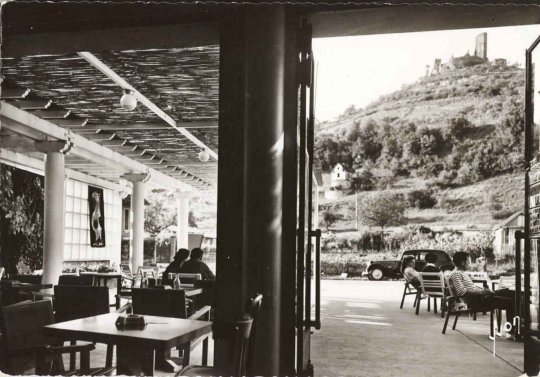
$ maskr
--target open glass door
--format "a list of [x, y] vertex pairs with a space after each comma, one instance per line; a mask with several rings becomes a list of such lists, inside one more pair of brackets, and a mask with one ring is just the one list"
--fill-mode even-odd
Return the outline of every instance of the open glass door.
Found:
[[[524, 341], [524, 368], [527, 375], [532, 376], [538, 375], [540, 359], [539, 315], [539, 292], [538, 288], [539, 278], [539, 262], [538, 255], [540, 239], [540, 103], [540, 71], [536, 68], [540, 66], [540, 48], [536, 47], [540, 44], [540, 36], [526, 52], [525, 145], [525, 161], [526, 165], [525, 184], [525, 225], [523, 263], [523, 271], [516, 271], [516, 283], [521, 282], [521, 272], [523, 276], [523, 291], [520, 314], [521, 324], [521, 331]], [[516, 284], [516, 292], [522, 291], [517, 289], [520, 285]]]
[[310, 339], [312, 328], [320, 329], [320, 230], [315, 229], [317, 211], [314, 207], [314, 198], [317, 194], [314, 189], [314, 174], [313, 167], [314, 145], [314, 61], [311, 46], [311, 26], [303, 23], [298, 33], [298, 93], [299, 103], [298, 126], [298, 172], [297, 189], [298, 195], [297, 222], [297, 254], [296, 307], [296, 367], [298, 376], [313, 376], [313, 367], [310, 357]]

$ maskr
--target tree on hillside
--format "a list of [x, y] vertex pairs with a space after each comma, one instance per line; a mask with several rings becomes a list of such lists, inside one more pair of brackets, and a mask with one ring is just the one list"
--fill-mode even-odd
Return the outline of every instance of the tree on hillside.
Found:
[[394, 194], [390, 194], [386, 192], [381, 192], [378, 195], [364, 199], [363, 203], [359, 210], [360, 211], [359, 215], [363, 224], [371, 226], [380, 227], [383, 231], [385, 227], [392, 226], [396, 226], [404, 224], [406, 220], [405, 216], [405, 212], [407, 205], [402, 195]]
[[323, 221], [325, 225], [326, 230], [329, 231], [329, 227], [335, 223], [340, 219], [340, 216], [334, 212], [331, 208], [327, 208], [323, 213]]

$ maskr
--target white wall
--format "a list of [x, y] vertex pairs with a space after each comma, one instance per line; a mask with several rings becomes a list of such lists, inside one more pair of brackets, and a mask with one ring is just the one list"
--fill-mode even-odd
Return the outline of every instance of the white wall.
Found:
[[105, 237], [106, 246], [103, 248], [90, 248], [88, 194], [88, 184], [78, 181], [67, 179], [65, 183], [65, 209], [66, 209], [64, 233], [64, 261], [68, 262], [81, 261], [90, 261], [107, 260], [118, 265], [120, 264], [121, 234], [122, 223], [121, 219], [122, 209], [121, 211], [122, 201], [120, 195], [117, 191], [107, 189], [103, 189], [104, 195]]

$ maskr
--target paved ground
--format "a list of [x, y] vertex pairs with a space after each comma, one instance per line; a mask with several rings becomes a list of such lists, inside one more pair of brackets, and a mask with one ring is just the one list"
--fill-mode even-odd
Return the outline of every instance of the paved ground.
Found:
[[[430, 377], [435, 376], [514, 377], [522, 375], [522, 343], [498, 338], [497, 343], [497, 357], [492, 354], [493, 343], [488, 339], [489, 317], [480, 315], [477, 321], [460, 317], [456, 331], [449, 329], [446, 335], [441, 334], [443, 323], [440, 317], [426, 311], [424, 302], [419, 316], [415, 315], [412, 305], [413, 297], [408, 295], [403, 311], [399, 309], [403, 285], [400, 281], [373, 282], [358, 280], [322, 280], [322, 329], [315, 332], [312, 338], [312, 358], [315, 369], [315, 376], [343, 377], [352, 376], [400, 376]], [[105, 364], [105, 346], [98, 344], [91, 357], [91, 366], [100, 366]], [[192, 355], [192, 364], [199, 364], [201, 352], [196, 349]], [[157, 372], [157, 376], [174, 376], [174, 373]], [[213, 345], [211, 340], [209, 360], [213, 360]]]
[[417, 317], [412, 307], [413, 297], [408, 296], [403, 310], [398, 309], [404, 282], [396, 281], [375, 282], [358, 280], [324, 280], [322, 284], [322, 329], [315, 332], [312, 338], [312, 357], [316, 376], [416, 376], [442, 376], [509, 377], [520, 376], [522, 343], [497, 338], [497, 357], [492, 354], [493, 343], [487, 337], [489, 329], [489, 316], [480, 315], [477, 321], [460, 317], [456, 331], [448, 330], [446, 335], [441, 334], [443, 323], [441, 318], [426, 310], [425, 303]]

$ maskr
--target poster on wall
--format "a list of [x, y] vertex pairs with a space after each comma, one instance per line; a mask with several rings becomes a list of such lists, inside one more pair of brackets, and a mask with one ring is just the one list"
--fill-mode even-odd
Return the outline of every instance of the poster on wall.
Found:
[[88, 186], [89, 213], [90, 229], [90, 247], [100, 248], [105, 247], [105, 227], [104, 212], [103, 189], [90, 186]]

